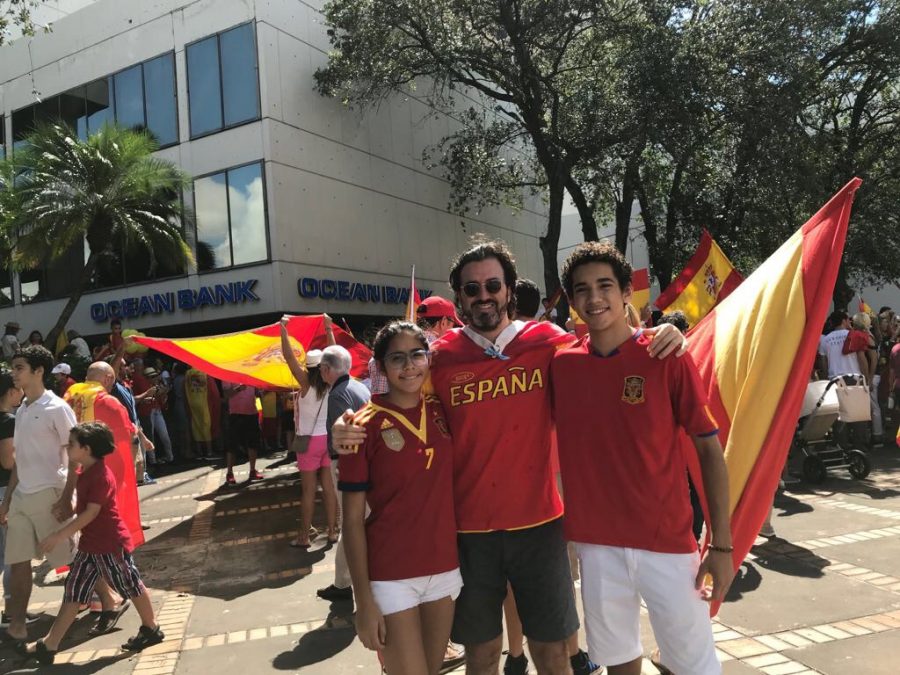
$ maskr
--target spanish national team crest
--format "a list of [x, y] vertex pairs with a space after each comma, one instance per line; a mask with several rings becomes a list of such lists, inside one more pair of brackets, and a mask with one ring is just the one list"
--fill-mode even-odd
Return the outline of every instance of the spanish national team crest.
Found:
[[383, 429], [381, 435], [383, 440], [387, 447], [394, 451], [401, 451], [405, 443], [405, 442], [401, 432], [397, 428]]
[[630, 404], [636, 404], [645, 402], [643, 389], [644, 385], [644, 378], [640, 376], [632, 376], [627, 376], [624, 381], [624, 386], [622, 400]]
[[719, 279], [712, 265], [707, 265], [704, 274], [705, 290], [713, 299], [717, 299], [720, 286]]

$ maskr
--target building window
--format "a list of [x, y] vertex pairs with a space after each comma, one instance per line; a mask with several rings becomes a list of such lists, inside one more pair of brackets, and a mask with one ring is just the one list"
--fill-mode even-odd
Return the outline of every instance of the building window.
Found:
[[175, 83], [174, 54], [171, 52], [128, 68], [113, 75], [75, 88], [13, 113], [13, 146], [18, 147], [38, 123], [61, 121], [72, 127], [82, 139], [98, 131], [105, 123], [114, 121], [124, 127], [148, 130], [162, 148], [178, 142], [177, 113], [177, 99]]
[[4, 307], [13, 305], [12, 276], [9, 267], [0, 267], [0, 307]]
[[199, 272], [264, 261], [268, 259], [268, 242], [266, 220], [265, 191], [262, 163], [255, 163], [194, 179], [194, 204], [197, 232], [197, 263]]
[[83, 244], [80, 242], [70, 247], [63, 255], [36, 268], [21, 271], [19, 275], [21, 298], [22, 303], [27, 303], [53, 299], [67, 298], [71, 295], [73, 284], [77, 282], [83, 270], [85, 257]]
[[247, 23], [186, 46], [191, 134], [192, 138], [208, 134], [259, 118], [260, 113], [256, 40], [253, 23]]

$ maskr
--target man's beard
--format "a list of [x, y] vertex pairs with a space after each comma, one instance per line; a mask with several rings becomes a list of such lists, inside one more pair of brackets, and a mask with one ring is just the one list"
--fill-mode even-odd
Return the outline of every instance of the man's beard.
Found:
[[496, 301], [492, 301], [479, 306], [473, 303], [465, 313], [469, 320], [469, 324], [475, 329], [481, 331], [491, 331], [497, 328], [502, 321], [503, 317], [506, 313], [508, 305], [505, 302], [501, 307]]

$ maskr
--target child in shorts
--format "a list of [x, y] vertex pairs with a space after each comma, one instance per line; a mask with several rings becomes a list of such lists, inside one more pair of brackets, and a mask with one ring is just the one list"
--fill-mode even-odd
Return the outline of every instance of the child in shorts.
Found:
[[[340, 456], [339, 489], [343, 494], [344, 543], [357, 606], [356, 631], [365, 647], [382, 651], [386, 670], [393, 675], [438, 675], [451, 631], [455, 601], [462, 588], [456, 541], [456, 525], [452, 485], [452, 442], [439, 400], [423, 395], [422, 388], [429, 374], [429, 347], [423, 331], [412, 323], [395, 321], [382, 328], [374, 340], [374, 357], [389, 381], [388, 393], [377, 395], [354, 415], [353, 422], [366, 428], [366, 439], [355, 453]], [[366, 518], [366, 503], [372, 510]]]
[[89, 603], [96, 583], [101, 578], [124, 598], [133, 601], [142, 622], [139, 632], [121, 647], [127, 651], [139, 651], [163, 641], [164, 635], [157, 623], [148, 593], [131, 556], [132, 544], [129, 531], [118, 511], [116, 499], [116, 480], [111, 470], [105, 465], [104, 457], [115, 451], [114, 438], [108, 426], [101, 422], [84, 422], [71, 429], [67, 450], [70, 461], [80, 464], [82, 469], [76, 485], [76, 518], [40, 543], [41, 550], [50, 551], [61, 541], [81, 531], [78, 549], [66, 580], [63, 604], [48, 634], [42, 639], [25, 647], [26, 654], [44, 665], [53, 664], [60, 643], [76, 618], [81, 605]]

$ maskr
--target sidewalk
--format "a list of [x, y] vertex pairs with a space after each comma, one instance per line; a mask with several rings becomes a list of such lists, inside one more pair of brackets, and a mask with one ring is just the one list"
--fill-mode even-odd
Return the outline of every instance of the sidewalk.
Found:
[[[376, 657], [355, 639], [349, 603], [329, 603], [316, 598], [315, 590], [332, 583], [334, 549], [321, 537], [308, 552], [287, 546], [299, 526], [299, 479], [293, 465], [265, 471], [266, 480], [220, 491], [225, 471], [205, 466], [169, 476], [139, 490], [149, 542], [135, 554], [167, 633], [167, 641], [135, 657], [120, 653], [117, 647], [138, 629], [137, 613], [129, 609], [114, 633], [89, 640], [86, 633], [93, 619], [83, 614], [62, 650], [53, 673], [129, 675], [289, 672], [336, 675], [378, 672]], [[780, 538], [759, 542], [742, 568], [727, 601], [713, 626], [725, 675], [763, 672], [772, 675], [807, 673], [883, 675], [897, 673], [900, 650], [900, 451], [892, 447], [872, 452], [874, 468], [868, 481], [853, 481], [842, 471], [815, 491], [800, 485], [777, 498], [773, 523]], [[45, 634], [62, 598], [60, 582], [36, 584], [29, 610], [48, 614], [29, 631], [33, 639]], [[22, 659], [5, 647], [0, 650], [0, 672], [35, 672], [34, 664], [22, 667]], [[645, 615], [645, 654], [654, 646]], [[644, 673], [656, 672], [647, 661]], [[42, 580], [47, 570], [37, 568]]]

